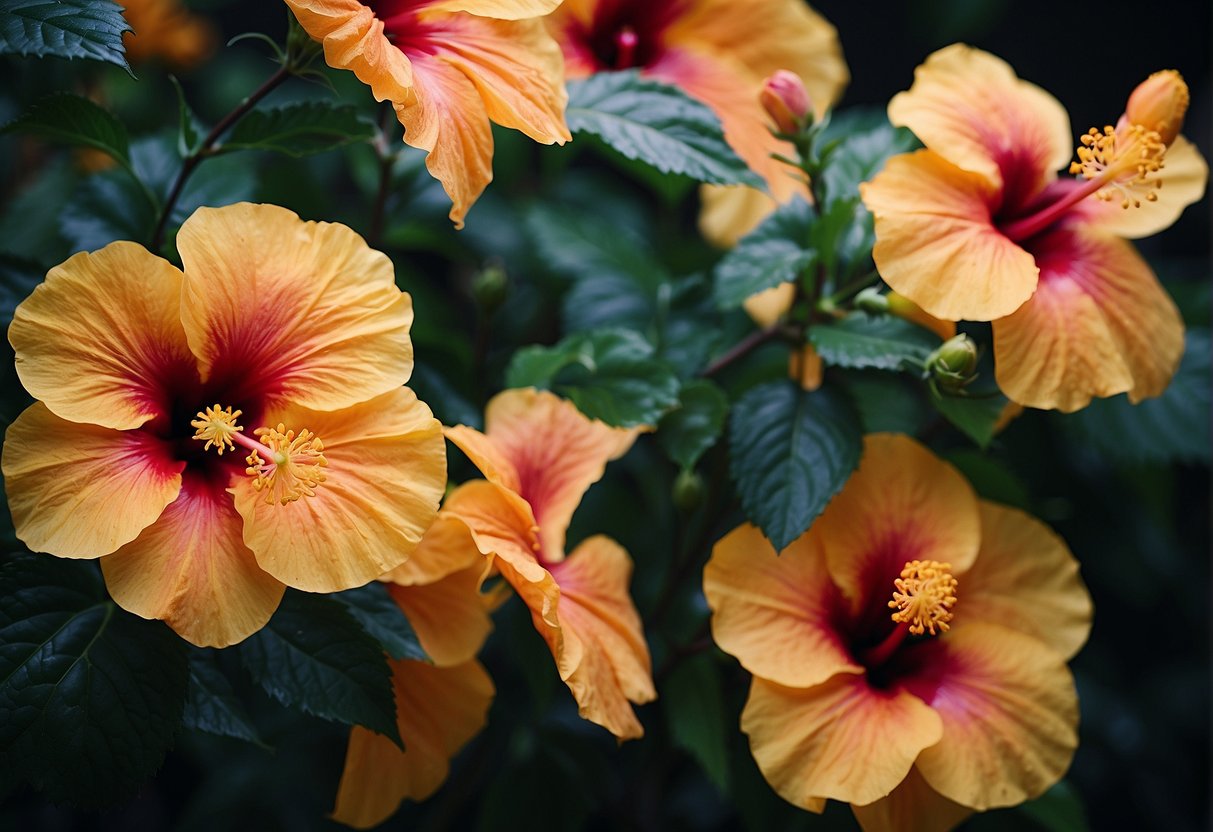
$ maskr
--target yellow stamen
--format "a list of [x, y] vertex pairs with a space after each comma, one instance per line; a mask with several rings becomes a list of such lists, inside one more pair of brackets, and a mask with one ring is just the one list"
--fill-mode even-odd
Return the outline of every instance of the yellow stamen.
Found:
[[1163, 159], [1167, 146], [1158, 132], [1137, 124], [1125, 124], [1123, 120], [1119, 130], [1107, 124], [1102, 131], [1092, 127], [1081, 139], [1081, 145], [1075, 150], [1079, 160], [1071, 163], [1070, 172], [1106, 186], [1096, 192], [1097, 198], [1107, 202], [1119, 196], [1123, 208], [1140, 207], [1142, 198], [1148, 201], [1157, 201], [1156, 189], [1162, 186], [1161, 180], [1151, 177], [1164, 167]]
[[951, 609], [956, 603], [957, 580], [950, 572], [951, 564], [930, 560], [914, 560], [906, 563], [898, 579], [894, 580], [895, 590], [888, 606], [896, 611], [892, 613], [893, 622], [908, 623], [910, 634], [922, 635], [926, 632], [933, 636], [938, 632], [946, 632], [953, 617]]
[[239, 410], [234, 410], [230, 407], [222, 407], [217, 403], [196, 414], [196, 419], [189, 424], [196, 429], [193, 439], [205, 441], [204, 450], [209, 450], [213, 445], [220, 456], [227, 450], [234, 450], [234, 445], [232, 437], [243, 429], [235, 421], [243, 412]]
[[323, 469], [328, 464], [323, 454], [323, 443], [315, 434], [303, 428], [297, 434], [280, 423], [276, 428], [261, 427], [254, 432], [261, 441], [260, 453], [256, 447], [246, 458], [246, 473], [255, 478], [253, 484], [256, 490], [265, 492], [267, 504], [284, 505], [306, 496], [315, 496], [315, 487], [326, 479]]

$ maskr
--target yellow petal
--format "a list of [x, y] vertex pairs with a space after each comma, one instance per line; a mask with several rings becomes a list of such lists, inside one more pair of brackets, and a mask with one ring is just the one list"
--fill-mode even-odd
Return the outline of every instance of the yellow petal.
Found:
[[224, 647], [239, 642], [265, 625], [278, 605], [286, 587], [261, 569], [242, 539], [243, 522], [222, 485], [209, 482], [203, 477], [188, 474], [178, 497], [138, 538], [100, 561], [109, 593], [121, 607], [145, 618], [163, 620], [183, 638], [200, 647]]
[[417, 661], [391, 661], [396, 702], [397, 723], [405, 748], [404, 752], [386, 737], [356, 726], [352, 731], [332, 817], [340, 823], [364, 830], [378, 825], [392, 815], [404, 799], [422, 801], [434, 793], [448, 776], [450, 759], [483, 728], [494, 693], [493, 683], [481, 665], [474, 660], [455, 667], [435, 667]]
[[330, 67], [352, 70], [358, 79], [371, 87], [375, 100], [400, 102], [407, 99], [412, 81], [412, 72], [408, 58], [385, 36], [383, 22], [376, 17], [369, 6], [357, 0], [285, 0], [303, 29], [315, 40], [323, 44], [326, 62]]
[[863, 668], [853, 661], [835, 621], [843, 602], [827, 571], [824, 551], [811, 534], [802, 536], [778, 555], [758, 528], [747, 524], [733, 530], [715, 545], [703, 573], [704, 593], [712, 612], [712, 634], [717, 644], [740, 661], [753, 675], [791, 687], [811, 687], [838, 673], [861, 673]]
[[1156, 201], [1142, 200], [1139, 207], [1122, 208], [1120, 200], [1101, 201], [1092, 197], [1083, 201], [1082, 210], [1103, 230], [1120, 237], [1135, 238], [1150, 236], [1171, 226], [1179, 217], [1187, 206], [1203, 198], [1208, 177], [1208, 165], [1195, 146], [1182, 135], [1177, 137], [1165, 154], [1163, 170], [1150, 176], [1164, 185], [1155, 191]]
[[35, 403], [24, 411], [7, 430], [3, 447], [2, 470], [16, 534], [31, 550], [69, 558], [94, 558], [114, 552], [153, 523], [180, 492], [184, 463], [175, 459], [170, 445], [142, 430], [122, 431], [59, 419], [43, 403]]
[[463, 425], [458, 425], [453, 427], [444, 428], [444, 435], [461, 450], [489, 481], [517, 494], [521, 488], [518, 472], [513, 463], [493, 441], [479, 430]]
[[406, 562], [384, 575], [380, 579], [405, 586], [423, 585], [432, 583], [467, 568], [475, 566], [482, 567], [484, 558], [476, 546], [467, 527], [460, 520], [440, 514], [427, 531]]
[[768, 328], [772, 326], [790, 310], [795, 296], [795, 283], [788, 282], [757, 293], [747, 298], [743, 305], [746, 312], [757, 325], [764, 328]]
[[731, 248], [743, 237], [752, 231], [770, 214], [775, 210], [779, 203], [764, 191], [745, 186], [702, 185], [699, 190], [701, 207], [698, 223], [700, 231], [709, 242], [721, 248]]
[[50, 271], [44, 283], [16, 308], [8, 335], [16, 353], [16, 369], [25, 388], [61, 418], [117, 429], [135, 428], [155, 418], [170, 418], [172, 385], [196, 377], [196, 361], [188, 348], [181, 322], [181, 273], [166, 261], [129, 242], [115, 242], [94, 253], [78, 253]]
[[1086, 406], [1092, 398], [1128, 392], [1131, 402], [1162, 394], [1177, 368], [1183, 351], [1183, 325], [1175, 305], [1158, 283], [1150, 267], [1128, 242], [1078, 225], [1067, 225], [1032, 240], [1030, 245], [1042, 272], [1039, 288], [1030, 301], [1009, 317], [993, 322], [997, 382], [1009, 398], [1025, 406], [1073, 411]]
[[362, 404], [335, 412], [312, 411], [299, 407], [269, 413], [269, 421], [315, 432], [323, 442], [323, 453], [327, 460], [326, 479], [314, 489], [316, 493], [283, 505], [266, 503], [265, 494], [254, 489], [252, 477], [240, 477], [233, 485], [236, 506], [245, 521], [244, 539], [262, 568], [289, 586], [313, 592], [330, 592], [360, 586], [398, 566], [407, 559], [435, 518], [446, 480], [445, 449], [440, 424], [408, 388], [399, 388]]
[[1038, 270], [1031, 254], [1002, 235], [991, 221], [991, 212], [996, 206], [997, 191], [983, 176], [960, 169], [932, 151], [922, 150], [892, 157], [872, 181], [859, 186], [863, 201], [875, 219], [876, 244], [873, 253], [879, 272], [890, 287], [937, 318], [948, 320], [990, 320], [1010, 314], [1027, 300], [1036, 288]]
[[410, 298], [396, 287], [391, 260], [370, 248], [354, 231], [340, 224], [305, 222], [292, 212], [276, 206], [242, 203], [217, 209], [199, 208], [183, 225], [176, 240], [186, 270], [182, 316], [189, 341], [205, 377], [228, 381], [224, 386], [237, 401], [251, 395], [328, 411], [346, 407], [401, 386], [412, 372], [413, 352], [408, 334], [413, 315]]
[[916, 768], [911, 769], [905, 780], [888, 796], [871, 804], [852, 807], [853, 812], [864, 832], [948, 832], [972, 814], [973, 810], [949, 800], [931, 789]]
[[920, 751], [938, 742], [942, 733], [940, 717], [917, 697], [899, 689], [881, 690], [870, 687], [865, 676], [844, 673], [807, 689], [783, 687], [756, 677], [741, 718], [741, 728], [749, 737], [751, 750], [763, 775], [779, 795], [797, 806], [806, 806], [823, 797], [864, 805], [888, 795], [906, 776]]
[[549, 14], [560, 5], [561, 0], [440, 0], [426, 5], [427, 10], [454, 12], [466, 12], [477, 16], [507, 20], [516, 20], [541, 16]]
[[930, 682], [912, 689], [934, 709], [944, 724], [942, 740], [921, 752], [916, 765], [929, 785], [946, 798], [977, 810], [1014, 805], [1038, 796], [1063, 777], [1077, 745], [1078, 702], [1072, 678], [1063, 658], [1040, 640], [993, 624], [972, 621], [962, 625], [956, 627], [942, 638], [934, 655]]
[[429, 584], [409, 586], [389, 584], [388, 591], [404, 612], [422, 647], [435, 665], [446, 667], [461, 664], [475, 657], [492, 629], [492, 624], [487, 606], [479, 591], [483, 569], [479, 563]]

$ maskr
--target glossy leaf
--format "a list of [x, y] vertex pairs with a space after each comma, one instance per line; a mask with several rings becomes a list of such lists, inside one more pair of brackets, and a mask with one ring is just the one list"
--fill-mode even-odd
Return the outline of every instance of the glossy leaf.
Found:
[[723, 429], [728, 410], [728, 400], [722, 391], [712, 382], [705, 380], [696, 380], [684, 384], [679, 392], [679, 406], [662, 417], [656, 436], [669, 457], [685, 469], [693, 468], [703, 453], [714, 445]]
[[296, 157], [300, 157], [333, 149], [350, 143], [369, 139], [373, 133], [373, 126], [359, 117], [357, 108], [350, 106], [336, 106], [322, 102], [303, 102], [275, 108], [254, 110], [235, 124], [220, 151], [245, 150], [262, 150], [273, 151]]
[[196, 650], [191, 653], [189, 660], [189, 688], [183, 716], [183, 725], [187, 728], [208, 733], [240, 739], [259, 745], [263, 745], [243, 703], [239, 700], [230, 682], [219, 667], [210, 651]]
[[717, 265], [715, 295], [718, 305], [723, 309], [739, 307], [750, 295], [795, 280], [817, 262], [817, 252], [810, 247], [810, 235], [814, 220], [813, 208], [801, 198], [795, 198], [779, 208], [739, 242]]
[[834, 323], [814, 325], [809, 331], [810, 340], [823, 360], [830, 365], [852, 368], [871, 368], [887, 370], [919, 369], [931, 351], [939, 345], [939, 338], [927, 330], [893, 316], [871, 316], [864, 313], [856, 313]]
[[429, 660], [403, 610], [393, 600], [382, 583], [372, 582], [366, 586], [337, 593], [331, 596], [343, 604], [348, 612], [358, 621], [366, 632], [379, 641], [384, 651], [395, 659]]
[[106, 153], [126, 167], [131, 166], [128, 133], [124, 125], [111, 113], [91, 100], [71, 93], [61, 92], [42, 99], [15, 120], [4, 126], [0, 133], [25, 133], [49, 140], [76, 146], [87, 147]]
[[130, 71], [122, 40], [123, 32], [133, 31], [123, 16], [123, 7], [109, 0], [6, 0], [0, 7], [0, 54], [55, 56], [69, 59], [84, 58], [116, 64]]

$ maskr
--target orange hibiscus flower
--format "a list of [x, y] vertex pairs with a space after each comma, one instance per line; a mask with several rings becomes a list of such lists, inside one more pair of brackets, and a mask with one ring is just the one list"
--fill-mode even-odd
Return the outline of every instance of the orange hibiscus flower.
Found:
[[552, 10], [561, 0], [384, 0], [372, 4], [349, 0], [285, 0], [303, 28], [324, 47], [326, 62], [334, 68], [348, 69], [370, 87], [377, 101], [390, 101], [405, 131], [404, 142], [427, 152], [427, 167], [452, 199], [451, 220], [461, 229], [466, 213], [492, 179], [493, 140], [489, 121], [521, 131], [537, 142], [562, 144], [570, 138], [563, 112], [567, 100], [560, 50], [535, 18]]
[[1158, 73], [1135, 92], [1118, 124], [1084, 135], [1071, 171], [1082, 178], [1058, 181], [1055, 171], [1071, 160], [1069, 119], [1060, 104], [1041, 89], [1018, 79], [1007, 63], [961, 44], [935, 52], [917, 71], [912, 89], [895, 97], [888, 108], [892, 123], [911, 128], [927, 148], [892, 158], [879, 176], [860, 188], [864, 202], [875, 217], [875, 260], [885, 282], [935, 316], [949, 320], [993, 321], [997, 382], [1009, 398], [1027, 406], [1074, 411], [1094, 398], [1127, 392], [1133, 402], [1162, 393], [1178, 365], [1184, 344], [1179, 314], [1144, 260], [1121, 237], [1146, 237], [1172, 224], [1186, 206], [1202, 197], [1209, 170], [1197, 150], [1178, 133], [1187, 104], [1187, 87], [1176, 72]]
[[706, 187], [701, 227], [710, 240], [729, 246], [754, 227], [777, 204], [808, 193], [807, 188], [788, 166], [771, 158], [771, 154], [795, 155], [792, 146], [772, 136], [760, 98], [765, 79], [780, 69], [795, 73], [803, 81], [819, 117], [839, 97], [849, 78], [835, 28], [800, 0], [567, 0], [548, 19], [549, 28], [564, 50], [567, 74], [574, 79], [603, 70], [641, 69], [646, 76], [677, 86], [712, 109], [722, 122], [725, 138], [742, 159], [765, 179], [770, 194], [747, 187]]
[[1019, 511], [978, 500], [962, 477], [915, 441], [892, 434], [868, 436], [860, 468], [808, 532], [779, 554], [756, 528], [746, 524], [718, 542], [703, 575], [714, 639], [755, 676], [741, 720], [760, 770], [779, 794], [800, 807], [820, 812], [828, 798], [849, 802], [866, 830], [947, 830], [973, 811], [1013, 805], [1041, 794], [1065, 773], [1077, 744], [1077, 697], [1066, 661], [1086, 642], [1092, 605], [1066, 545], [1043, 525]]
[[305, 222], [289, 210], [267, 205], [240, 204], [217, 209], [201, 208], [183, 224], [177, 240], [184, 271], [133, 243], [119, 242], [63, 262], [16, 310], [9, 334], [22, 384], [38, 399], [8, 429], [1, 462], [16, 533], [33, 550], [70, 558], [99, 558], [113, 600], [140, 616], [163, 619], [186, 640], [201, 646], [229, 646], [265, 625], [287, 586], [325, 593], [362, 585], [403, 562], [435, 518], [445, 483], [445, 450], [438, 421], [404, 384], [412, 371], [411, 302], [395, 285], [391, 262], [343, 225]]

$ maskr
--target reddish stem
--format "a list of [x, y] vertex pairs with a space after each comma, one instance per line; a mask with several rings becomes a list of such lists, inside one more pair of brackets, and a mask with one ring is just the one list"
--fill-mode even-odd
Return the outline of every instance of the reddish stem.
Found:
[[910, 633], [909, 622], [901, 622], [880, 644], [862, 653], [859, 657], [864, 666], [870, 669], [879, 667], [886, 663]]

